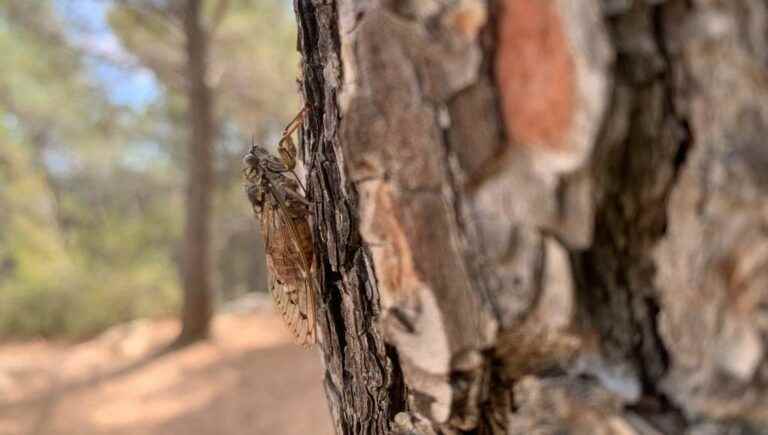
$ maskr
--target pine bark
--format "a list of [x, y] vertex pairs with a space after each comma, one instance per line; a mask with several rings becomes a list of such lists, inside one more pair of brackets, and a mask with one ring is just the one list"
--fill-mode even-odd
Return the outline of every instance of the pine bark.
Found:
[[295, 0], [302, 57], [301, 89], [308, 109], [302, 136], [313, 217], [317, 270], [323, 286], [319, 304], [320, 346], [327, 369], [324, 384], [338, 433], [621, 434], [691, 434], [768, 433], [768, 364], [764, 355], [768, 330], [768, 151], [768, 4], [759, 0], [640, 1], [596, 0]]

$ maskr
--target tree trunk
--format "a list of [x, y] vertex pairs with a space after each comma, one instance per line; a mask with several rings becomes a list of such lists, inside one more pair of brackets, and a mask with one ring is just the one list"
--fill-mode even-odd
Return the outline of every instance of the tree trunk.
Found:
[[185, 231], [184, 235], [183, 276], [184, 297], [182, 312], [182, 332], [177, 342], [185, 343], [208, 336], [212, 312], [212, 299], [210, 277], [210, 230], [211, 196], [213, 188], [212, 150], [215, 133], [212, 93], [207, 81], [207, 67], [208, 51], [207, 36], [202, 22], [201, 11], [201, 0], [187, 0], [183, 13], [183, 25], [186, 41], [186, 52], [187, 96], [189, 127], [189, 150]]
[[768, 320], [768, 150], [763, 142], [768, 132], [768, 3], [757, 0], [640, 1], [596, 0], [294, 0], [299, 26], [303, 92], [308, 109], [303, 136], [322, 290], [319, 300], [320, 345], [327, 368], [325, 387], [338, 433], [623, 434], [696, 434], [768, 433], [768, 369], [765, 354]]

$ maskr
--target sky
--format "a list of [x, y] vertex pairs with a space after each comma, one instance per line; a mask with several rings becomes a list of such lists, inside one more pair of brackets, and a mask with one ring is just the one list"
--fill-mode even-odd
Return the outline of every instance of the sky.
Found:
[[143, 67], [129, 68], [119, 66], [105, 59], [113, 59], [131, 64], [138, 64], [132, 56], [123, 48], [115, 34], [111, 30], [107, 21], [107, 13], [112, 1], [106, 0], [54, 0], [57, 12], [67, 21], [67, 28], [73, 41], [79, 46], [96, 55], [87, 60], [88, 69], [95, 79], [103, 88], [113, 103], [140, 109], [155, 100], [159, 94], [159, 85], [151, 71]]
[[[93, 56], [84, 59], [88, 72], [95, 83], [99, 85], [113, 104], [130, 108], [139, 111], [157, 99], [160, 94], [160, 85], [150, 70], [142, 66], [121, 44], [118, 38], [112, 31], [107, 21], [107, 15], [113, 0], [52, 0], [56, 11], [64, 19], [66, 31], [74, 44]], [[153, 163], [155, 164], [163, 158], [159, 144], [152, 142], [142, 141], [132, 143], [124, 149], [120, 160], [122, 164], [135, 169], [142, 169]], [[54, 150], [45, 156], [48, 167], [53, 171], [71, 171], [75, 162], [70, 155], [59, 154]], [[127, 67], [118, 65], [132, 65]]]

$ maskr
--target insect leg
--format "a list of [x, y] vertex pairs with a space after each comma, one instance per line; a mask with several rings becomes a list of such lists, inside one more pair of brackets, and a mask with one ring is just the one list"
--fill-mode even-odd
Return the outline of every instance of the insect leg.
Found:
[[296, 157], [297, 152], [295, 143], [293, 141], [292, 137], [293, 132], [297, 130], [302, 123], [306, 107], [301, 109], [301, 110], [296, 116], [285, 128], [282, 133], [280, 141], [278, 145], [278, 151], [283, 162], [289, 170], [295, 169]]

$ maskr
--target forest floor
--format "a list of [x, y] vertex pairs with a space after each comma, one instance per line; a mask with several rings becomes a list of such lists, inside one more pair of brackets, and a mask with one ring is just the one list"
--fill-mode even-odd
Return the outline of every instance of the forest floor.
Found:
[[213, 339], [173, 352], [160, 352], [178, 332], [178, 324], [172, 320], [138, 321], [115, 327], [92, 340], [77, 344], [38, 341], [0, 345], [0, 435], [292, 435], [296, 434], [325, 435], [332, 433], [328, 410], [321, 388], [322, 371], [317, 351], [304, 349], [291, 343], [280, 320], [268, 306], [250, 309], [247, 313], [231, 312], [217, 315]]

